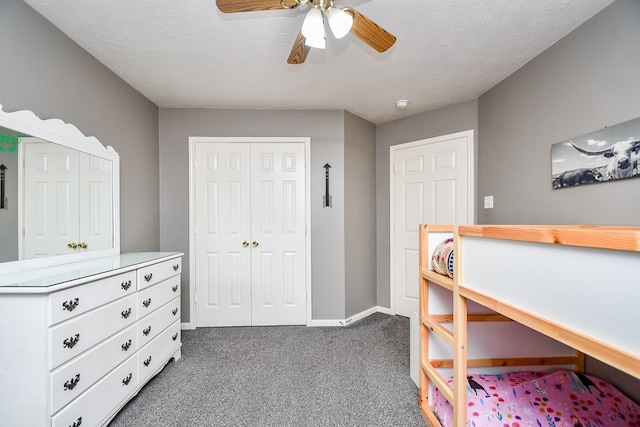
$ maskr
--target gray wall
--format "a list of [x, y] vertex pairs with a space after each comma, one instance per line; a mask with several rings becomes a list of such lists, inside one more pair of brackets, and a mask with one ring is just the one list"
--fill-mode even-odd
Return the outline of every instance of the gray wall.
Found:
[[478, 206], [479, 223], [570, 223], [640, 225], [640, 198], [632, 196], [638, 193], [640, 181], [632, 179], [552, 190], [550, 152], [552, 144], [640, 116], [640, 3], [636, 0], [619, 0], [479, 98], [479, 165], [478, 196], [480, 204], [484, 195], [494, 195], [494, 210], [485, 210]]
[[[550, 149], [552, 144], [640, 116], [640, 2], [636, 0], [618, 0], [603, 11], [479, 98], [479, 163], [478, 196], [480, 204], [483, 195], [494, 195], [494, 210], [478, 209], [480, 223], [526, 224], [531, 223], [640, 225], [640, 182], [638, 178], [552, 190], [551, 183]], [[590, 358], [585, 366], [588, 372], [608, 379], [636, 399], [640, 401], [640, 382]]]
[[[311, 137], [311, 220], [312, 258], [311, 262], [312, 282], [312, 319], [345, 319], [345, 239], [344, 220], [345, 216], [344, 195], [344, 113], [340, 111], [281, 111], [190, 109], [162, 109], [160, 111], [160, 202], [161, 250], [177, 250], [185, 253], [184, 265], [189, 266], [188, 215], [189, 193], [188, 170], [188, 140], [189, 136], [270, 137]], [[331, 165], [331, 191], [333, 199], [333, 209], [323, 208], [322, 199], [324, 192], [324, 167], [327, 162]], [[185, 296], [189, 295], [189, 279], [188, 268], [184, 268], [182, 292]], [[185, 321], [190, 318], [188, 298], [183, 298], [182, 311]]]
[[346, 275], [345, 286], [346, 318], [364, 311], [377, 305], [376, 278], [376, 224], [375, 220], [376, 192], [375, 184], [376, 172], [375, 168], [376, 146], [375, 142], [376, 128], [373, 124], [350, 113], [345, 113], [345, 146], [344, 150], [345, 200], [345, 251]]
[[476, 99], [466, 102], [391, 122], [377, 126], [376, 141], [376, 207], [377, 251], [377, 305], [384, 307], [390, 307], [390, 177], [389, 172], [390, 164], [390, 147], [395, 145], [473, 129], [477, 140], [478, 122], [478, 107]]
[[96, 137], [106, 146], [113, 146], [120, 156], [121, 202], [121, 251], [156, 251], [159, 247], [158, 166], [158, 108], [132, 88], [32, 9], [21, 0], [1, 0], [0, 5], [0, 57], [3, 63], [0, 69], [0, 100], [4, 111], [30, 110], [42, 118], [58, 118], [73, 124], [86, 135]]

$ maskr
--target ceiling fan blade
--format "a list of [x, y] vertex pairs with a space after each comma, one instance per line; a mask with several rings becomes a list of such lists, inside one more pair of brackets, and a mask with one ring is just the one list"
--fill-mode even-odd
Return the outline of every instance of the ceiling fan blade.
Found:
[[217, 6], [221, 12], [226, 13], [257, 11], [270, 10], [282, 10], [283, 8], [281, 0], [216, 0]]
[[347, 7], [342, 9], [346, 12], [352, 14], [354, 21], [350, 32], [379, 52], [383, 52], [390, 48], [396, 41], [396, 37], [354, 9]]
[[300, 31], [295, 41], [287, 61], [290, 64], [301, 64], [305, 61], [308, 54], [311, 48], [305, 44], [305, 38]]

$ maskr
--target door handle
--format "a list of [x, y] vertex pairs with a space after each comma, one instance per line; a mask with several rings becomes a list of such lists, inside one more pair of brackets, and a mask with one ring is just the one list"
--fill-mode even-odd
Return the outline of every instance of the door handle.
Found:
[[249, 242], [245, 240], [242, 244], [244, 247], [248, 247], [249, 246]]
[[259, 242], [257, 241], [253, 241], [252, 245], [253, 247], [257, 247], [259, 246]]

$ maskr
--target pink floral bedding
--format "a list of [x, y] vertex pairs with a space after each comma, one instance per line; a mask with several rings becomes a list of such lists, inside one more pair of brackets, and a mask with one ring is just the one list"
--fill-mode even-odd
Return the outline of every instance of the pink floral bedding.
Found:
[[[610, 384], [596, 377], [576, 374], [570, 371], [561, 370], [548, 374], [530, 371], [509, 373], [498, 375], [484, 375], [474, 374], [467, 377], [467, 426], [476, 427], [492, 426], [509, 427], [563, 427], [640, 426], [640, 406], [627, 397]], [[434, 400], [434, 411], [444, 427], [453, 427], [453, 408], [435, 387]]]

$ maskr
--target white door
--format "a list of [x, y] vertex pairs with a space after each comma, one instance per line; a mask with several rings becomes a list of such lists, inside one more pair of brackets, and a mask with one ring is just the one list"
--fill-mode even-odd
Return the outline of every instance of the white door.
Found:
[[195, 250], [196, 322], [198, 326], [244, 326], [251, 325], [251, 248], [249, 244], [251, 238], [250, 219], [250, 144], [215, 143], [195, 143], [195, 193]]
[[473, 216], [471, 159], [472, 155], [473, 131], [459, 133], [396, 146], [392, 147], [391, 157], [392, 161], [392, 251], [392, 301], [394, 313], [408, 317], [418, 311], [419, 289], [418, 225], [423, 223], [430, 224], [465, 224], [470, 222]]
[[287, 143], [252, 144], [251, 155], [252, 164], [251, 173], [251, 196], [252, 320], [252, 325], [273, 325], [304, 324], [306, 320], [305, 267], [305, 156], [303, 144]]
[[112, 203], [113, 181], [113, 165], [111, 161], [84, 153], [79, 153], [79, 225], [79, 242], [87, 246], [79, 250], [102, 250], [114, 247], [113, 236], [113, 208]]
[[196, 143], [194, 148], [195, 162], [194, 168], [196, 319], [197, 326], [222, 326], [306, 324], [306, 298], [305, 161], [305, 144], [289, 143]]
[[27, 259], [72, 253], [78, 250], [67, 247], [68, 243], [77, 243], [79, 234], [78, 225], [79, 218], [78, 205], [78, 184], [79, 152], [59, 145], [38, 141], [33, 137], [28, 141], [24, 138], [24, 163], [24, 235], [22, 251], [22, 259]]

